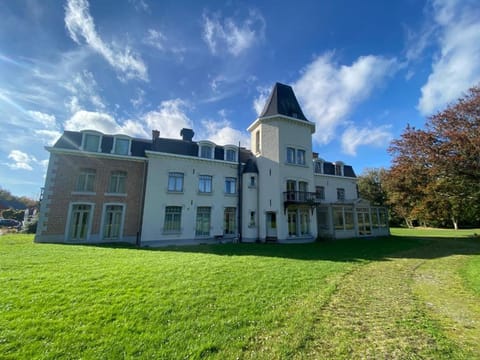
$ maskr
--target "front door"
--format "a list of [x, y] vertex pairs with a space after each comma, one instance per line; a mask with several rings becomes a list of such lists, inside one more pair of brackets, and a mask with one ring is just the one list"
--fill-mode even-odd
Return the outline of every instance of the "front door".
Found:
[[267, 212], [266, 215], [266, 219], [267, 229], [266, 234], [267, 238], [277, 238], [277, 234], [276, 213], [274, 212]]

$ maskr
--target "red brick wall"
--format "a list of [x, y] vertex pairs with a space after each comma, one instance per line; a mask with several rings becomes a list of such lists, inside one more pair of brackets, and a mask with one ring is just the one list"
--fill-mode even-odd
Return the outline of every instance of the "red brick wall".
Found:
[[[134, 236], [139, 231], [143, 189], [145, 163], [137, 161], [81, 156], [58, 154], [52, 154], [50, 161], [55, 161], [54, 172], [50, 188], [46, 190], [46, 196], [50, 203], [47, 213], [47, 228], [42, 235], [61, 235], [65, 233], [69, 206], [70, 202], [86, 202], [95, 204], [91, 235], [99, 234], [101, 230], [101, 223], [103, 204], [112, 202], [126, 204], [125, 222], [123, 236]], [[82, 168], [90, 168], [96, 170], [94, 189], [95, 195], [88, 195], [74, 194], [78, 176]], [[126, 196], [112, 196], [106, 195], [112, 171], [127, 171], [126, 186]], [[51, 195], [47, 194], [50, 190]]]

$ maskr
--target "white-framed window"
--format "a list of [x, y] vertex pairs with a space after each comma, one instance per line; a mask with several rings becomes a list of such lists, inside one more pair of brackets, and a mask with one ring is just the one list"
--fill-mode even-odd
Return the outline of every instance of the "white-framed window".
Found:
[[105, 240], [117, 240], [122, 238], [125, 208], [125, 204], [117, 204], [113, 203], [111, 204], [104, 204], [103, 214], [102, 229], [102, 238]]
[[256, 153], [260, 153], [261, 149], [260, 142], [260, 130], [257, 130], [255, 134], [255, 151]]
[[255, 176], [251, 176], [250, 178], [249, 187], [253, 188], [256, 187], [256, 180]]
[[211, 213], [211, 207], [197, 207], [196, 226], [195, 235], [198, 236], [208, 236], [210, 235]]
[[96, 174], [96, 170], [94, 169], [86, 168], [82, 168], [77, 178], [76, 186], [75, 187], [75, 191], [80, 192], [94, 192], [94, 186]]
[[68, 223], [66, 235], [66, 240], [77, 241], [84, 241], [88, 240], [90, 235], [91, 229], [91, 224], [93, 215], [94, 205], [91, 203], [71, 203], [69, 209], [68, 219]]
[[131, 155], [131, 141], [129, 138], [123, 137], [116, 137], [118, 136], [114, 137], [114, 141], [112, 149], [112, 153], [120, 155]]
[[235, 235], [236, 221], [236, 208], [234, 207], [226, 207], [224, 210], [224, 235]]
[[335, 175], [338, 176], [343, 176], [344, 172], [344, 166], [343, 162], [339, 161], [334, 163], [335, 167]]
[[164, 227], [163, 229], [164, 233], [180, 233], [181, 231], [181, 221], [182, 207], [178, 206], [167, 206], [165, 209]]
[[346, 200], [345, 199], [345, 189], [343, 188], [337, 188], [337, 200], [342, 201]]
[[199, 184], [198, 191], [201, 193], [211, 193], [212, 191], [212, 176], [208, 175], [199, 175]]
[[256, 212], [254, 211], [250, 211], [250, 216], [249, 225], [247, 226], [251, 227], [255, 227], [256, 225]]
[[214, 158], [214, 154], [215, 144], [209, 141], [201, 141], [198, 143], [199, 149], [199, 157], [207, 159], [212, 159]]
[[295, 148], [291, 147], [287, 147], [287, 151], [286, 156], [287, 163], [291, 164], [295, 164]]
[[323, 172], [323, 161], [317, 160], [315, 160], [314, 163], [314, 172], [318, 174], [322, 174]]
[[90, 132], [84, 132], [83, 135], [82, 140], [82, 144], [81, 148], [85, 151], [94, 152], [100, 152], [101, 150], [101, 144], [102, 134], [97, 132], [93, 132], [89, 131]]
[[231, 177], [227, 177], [225, 180], [225, 193], [228, 194], [235, 194], [236, 192], [236, 178]]
[[184, 174], [180, 172], [169, 172], [168, 183], [168, 192], [183, 192], [183, 190]]
[[237, 152], [236, 148], [232, 146], [227, 146], [229, 147], [225, 147], [224, 152], [224, 159], [227, 161], [232, 162], [236, 162], [237, 160]]
[[325, 187], [323, 186], [316, 186], [315, 191], [315, 196], [317, 200], [324, 200], [325, 198]]
[[124, 171], [114, 171], [111, 173], [110, 180], [108, 189], [108, 193], [119, 194], [125, 194], [126, 190], [126, 181], [127, 173]]
[[306, 162], [305, 157], [305, 150], [299, 149], [297, 149], [297, 164], [301, 165], [305, 165]]

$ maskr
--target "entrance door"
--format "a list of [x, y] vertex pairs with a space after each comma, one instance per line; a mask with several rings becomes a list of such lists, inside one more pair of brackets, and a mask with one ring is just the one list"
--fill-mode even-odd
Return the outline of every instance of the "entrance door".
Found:
[[368, 209], [369, 208], [358, 208], [357, 211], [357, 215], [358, 231], [360, 236], [365, 235], [371, 235], [371, 226], [370, 215]]
[[91, 213], [91, 205], [83, 204], [77, 204], [72, 206], [72, 210], [70, 223], [69, 236], [70, 240], [79, 241], [83, 241], [87, 239], [88, 235], [88, 229], [90, 221]]
[[266, 219], [267, 229], [266, 234], [267, 238], [277, 238], [277, 234], [276, 213], [274, 212], [267, 212], [266, 215]]

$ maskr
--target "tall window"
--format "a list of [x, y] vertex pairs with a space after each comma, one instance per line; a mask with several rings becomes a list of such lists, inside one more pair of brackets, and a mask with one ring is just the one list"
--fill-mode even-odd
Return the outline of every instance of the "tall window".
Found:
[[249, 187], [255, 187], [256, 185], [255, 176], [251, 176], [250, 178]]
[[213, 158], [212, 153], [212, 147], [204, 145], [202, 147], [201, 145], [200, 156], [202, 158], [212, 159]]
[[83, 192], [93, 192], [94, 190], [94, 185], [96, 173], [96, 169], [81, 169], [79, 175], [77, 179], [77, 183], [75, 189], [76, 191]]
[[342, 201], [346, 200], [345, 199], [345, 189], [341, 188], [337, 188], [337, 200]]
[[287, 180], [286, 186], [287, 196], [287, 200], [289, 200], [291, 201], [296, 199], [296, 192], [295, 194], [296, 188], [296, 181], [294, 180]]
[[287, 213], [288, 230], [289, 236], [296, 236], [297, 234], [297, 213], [296, 209], [289, 209]]
[[300, 209], [299, 211], [300, 225], [300, 235], [306, 235], [310, 234], [310, 218], [308, 209]]
[[305, 150], [298, 149], [297, 152], [297, 164], [304, 165], [305, 165]]
[[103, 239], [117, 239], [121, 237], [121, 229], [123, 213], [123, 206], [119, 205], [107, 205], [105, 209], [103, 231]]
[[258, 130], [255, 134], [255, 149], [256, 153], [260, 153], [260, 130]]
[[295, 162], [295, 149], [291, 147], [287, 147], [287, 163], [292, 164], [296, 163]]
[[169, 173], [168, 184], [168, 191], [171, 192], [183, 192], [183, 184], [184, 174], [179, 172], [171, 172]]
[[196, 226], [196, 236], [209, 236], [210, 234], [210, 228], [211, 208], [209, 207], [198, 207], [197, 209]]
[[314, 167], [315, 165], [314, 169], [315, 173], [321, 174], [322, 172], [323, 174], [323, 162], [318, 160], [314, 162]]
[[114, 143], [114, 153], [117, 154], [124, 155], [128, 155], [130, 151], [130, 141], [129, 139], [121, 138], [115, 138]]
[[88, 237], [88, 230], [91, 218], [92, 212], [92, 206], [87, 204], [76, 204], [71, 206], [72, 208], [70, 220], [69, 235], [68, 235], [70, 240], [86, 240]]
[[228, 161], [235, 162], [236, 160], [236, 151], [233, 149], [226, 149], [225, 154], [225, 160]]
[[100, 149], [100, 135], [84, 133], [84, 138], [83, 149], [87, 151], [94, 152], [98, 152]]
[[234, 207], [226, 207], [224, 211], [224, 235], [234, 235], [235, 233], [236, 219], [236, 208]]
[[307, 199], [308, 183], [303, 181], [299, 181], [298, 183], [298, 187], [299, 193], [298, 192], [299, 198], [298, 200], [303, 201], [304, 201]]
[[199, 192], [204, 193], [211, 193], [212, 191], [212, 176], [206, 175], [200, 175], [199, 178]]
[[126, 172], [122, 171], [115, 171], [111, 173], [110, 181], [108, 191], [110, 193], [114, 193], [123, 194], [125, 193], [125, 189], [126, 177], [127, 176]]
[[341, 163], [336, 163], [335, 166], [335, 175], [339, 176], [343, 176], [343, 164]]
[[323, 186], [316, 186], [315, 191], [316, 189], [315, 196], [317, 200], [324, 200], [325, 198], [325, 187]]
[[182, 208], [179, 206], [167, 206], [165, 210], [164, 228], [164, 232], [167, 233], [177, 233], [181, 232], [181, 216]]
[[228, 177], [225, 180], [225, 193], [230, 194], [235, 194], [236, 192], [236, 178]]
[[250, 211], [250, 218], [249, 225], [247, 226], [251, 227], [254, 227], [256, 223], [256, 215], [255, 211]]

